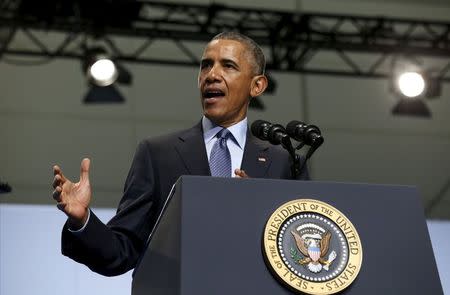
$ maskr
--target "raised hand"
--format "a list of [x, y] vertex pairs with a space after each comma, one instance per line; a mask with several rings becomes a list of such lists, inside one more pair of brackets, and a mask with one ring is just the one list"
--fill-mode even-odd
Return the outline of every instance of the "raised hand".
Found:
[[72, 229], [79, 229], [84, 225], [87, 219], [90, 201], [92, 192], [89, 180], [89, 174], [90, 160], [86, 158], [82, 160], [81, 165], [80, 179], [78, 183], [73, 183], [64, 176], [59, 166], [55, 165], [53, 168], [54, 175], [53, 186], [54, 189], [53, 194], [53, 198], [57, 203], [57, 208], [64, 212], [69, 218], [69, 227]]

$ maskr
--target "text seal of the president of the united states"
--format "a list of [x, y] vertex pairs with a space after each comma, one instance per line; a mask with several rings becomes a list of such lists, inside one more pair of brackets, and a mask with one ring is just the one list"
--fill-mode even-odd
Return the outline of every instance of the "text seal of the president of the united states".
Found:
[[331, 294], [341, 291], [349, 286], [356, 278], [360, 270], [362, 262], [362, 245], [358, 234], [355, 228], [348, 218], [338, 210], [326, 203], [311, 199], [298, 199], [286, 203], [275, 210], [268, 220], [264, 231], [263, 242], [263, 254], [269, 268], [275, 277], [294, 290], [309, 294]]

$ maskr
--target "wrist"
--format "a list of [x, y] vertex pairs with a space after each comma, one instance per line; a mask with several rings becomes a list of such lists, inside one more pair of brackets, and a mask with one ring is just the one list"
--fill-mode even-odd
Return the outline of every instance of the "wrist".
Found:
[[71, 217], [68, 218], [68, 226], [70, 230], [75, 231], [82, 230], [80, 229], [84, 228], [88, 220], [89, 216], [89, 208], [87, 208], [86, 207], [85, 212], [81, 218], [77, 218]]

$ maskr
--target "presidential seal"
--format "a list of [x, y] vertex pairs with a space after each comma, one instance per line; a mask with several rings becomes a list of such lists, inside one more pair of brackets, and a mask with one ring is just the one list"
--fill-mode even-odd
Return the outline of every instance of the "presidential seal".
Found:
[[263, 253], [266, 263], [275, 277], [292, 289], [309, 294], [331, 294], [341, 291], [349, 286], [355, 279], [360, 271], [362, 260], [362, 248], [360, 239], [355, 228], [348, 218], [337, 209], [321, 201], [309, 199], [297, 199], [284, 204], [277, 209], [270, 217], [265, 227], [263, 239]]

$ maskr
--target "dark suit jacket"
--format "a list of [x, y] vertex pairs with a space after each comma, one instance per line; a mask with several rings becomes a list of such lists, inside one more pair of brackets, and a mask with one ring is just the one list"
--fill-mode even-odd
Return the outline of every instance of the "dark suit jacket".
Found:
[[[134, 268], [141, 253], [144, 249], [148, 237], [164, 202], [169, 193], [172, 186], [181, 175], [210, 175], [209, 167], [201, 123], [192, 128], [168, 135], [142, 141], [138, 147], [124, 187], [124, 194], [121, 200], [116, 214], [106, 225], [101, 222], [91, 210], [89, 223], [81, 233], [72, 233], [68, 231], [67, 222], [63, 229], [62, 236], [62, 253], [78, 262], [85, 264], [92, 270], [104, 275], [118, 275]], [[291, 178], [290, 166], [291, 162], [288, 153], [280, 147], [271, 145], [256, 138], [248, 132], [241, 167], [251, 178], [264, 178], [287, 179]], [[309, 179], [306, 167], [298, 179]]]

